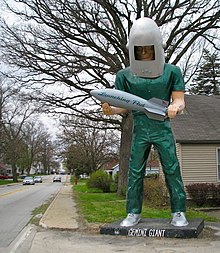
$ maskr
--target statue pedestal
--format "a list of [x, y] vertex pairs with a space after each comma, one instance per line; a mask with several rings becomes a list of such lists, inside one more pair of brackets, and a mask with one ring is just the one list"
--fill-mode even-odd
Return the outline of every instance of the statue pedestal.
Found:
[[121, 227], [120, 224], [121, 220], [119, 221], [104, 225], [100, 230], [100, 234], [113, 235], [117, 235], [133, 237], [156, 237], [177, 238], [197, 238], [202, 231], [204, 227], [204, 219], [194, 219], [188, 220], [189, 225], [182, 227], [176, 227], [170, 224], [170, 219], [149, 219], [145, 218], [147, 219], [142, 219], [140, 223], [132, 227]]

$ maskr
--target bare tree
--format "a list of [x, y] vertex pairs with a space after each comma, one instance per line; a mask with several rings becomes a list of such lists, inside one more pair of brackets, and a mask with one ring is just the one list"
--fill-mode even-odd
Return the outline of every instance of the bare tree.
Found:
[[37, 122], [32, 119], [25, 123], [23, 127], [22, 128], [21, 136], [23, 143], [23, 155], [21, 160], [22, 168], [26, 169], [27, 173], [29, 174], [32, 167], [35, 166], [40, 163], [43, 165], [45, 174], [49, 170], [51, 161], [52, 161], [54, 156], [55, 156], [55, 152], [51, 139], [52, 139], [47, 130], [46, 130], [41, 122]]
[[[17, 166], [19, 163], [22, 156], [24, 156], [24, 153], [30, 145], [25, 141], [23, 133], [28, 121], [33, 114], [37, 112], [37, 108], [32, 106], [31, 104], [23, 101], [22, 97], [20, 97], [20, 88], [18, 88], [14, 82], [6, 77], [1, 76], [0, 89], [0, 147], [1, 161], [8, 163], [12, 166], [13, 178], [14, 181], [17, 181]], [[29, 160], [27, 156], [25, 158], [26, 164], [28, 160]], [[27, 127], [25, 133], [27, 136]]]
[[53, 166], [54, 167], [59, 167], [58, 161], [56, 159], [56, 145], [51, 141], [51, 137], [47, 134], [46, 134], [43, 139], [42, 148], [42, 152], [41, 150], [40, 154], [38, 158], [40, 163], [41, 162], [42, 163], [44, 172], [45, 174], [49, 174], [51, 171]]
[[[21, 136], [21, 132], [24, 125], [28, 118], [33, 114], [33, 110], [30, 110], [29, 106], [26, 106], [26, 108], [23, 104], [16, 102], [18, 103], [14, 104], [10, 103], [10, 110], [4, 111], [3, 110], [2, 125], [2, 129], [4, 138], [3, 139], [3, 147], [2, 152], [3, 150], [4, 159], [12, 166], [13, 180], [13, 181], [17, 182], [17, 164], [19, 157], [20, 159], [22, 149], [24, 144]], [[13, 104], [14, 108], [11, 108]]]
[[[92, 105], [97, 105], [97, 102], [90, 97], [90, 89], [102, 87], [113, 87], [115, 73], [129, 64], [128, 53], [126, 46], [128, 34], [133, 21], [142, 16], [148, 16], [155, 20], [163, 33], [166, 44], [166, 61], [175, 64], [179, 64], [184, 70], [185, 76], [190, 76], [196, 65], [192, 64], [199, 58], [199, 50], [191, 51], [192, 47], [199, 43], [206, 43], [207, 48], [210, 45], [218, 50], [220, 45], [216, 43], [218, 34], [214, 31], [219, 28], [219, 19], [220, 15], [219, 6], [219, 0], [172, 0], [164, 1], [156, 0], [152, 1], [144, 0], [129, 1], [125, 0], [93, 0], [89, 1], [81, 0], [14, 0], [20, 4], [17, 9], [13, 6], [7, 6], [17, 16], [17, 23], [13, 26], [2, 19], [1, 24], [1, 30], [0, 47], [2, 51], [2, 59], [19, 70], [17, 74], [17, 80], [32, 88], [31, 97], [60, 109], [61, 113], [69, 113], [96, 121], [100, 120], [121, 125], [122, 129], [122, 135], [121, 139], [124, 144], [123, 149], [127, 150], [127, 154], [121, 157], [120, 166], [121, 171], [125, 174], [127, 170], [130, 141], [127, 134], [131, 127], [126, 128], [126, 133], [124, 126], [128, 125], [126, 114], [122, 121], [100, 116], [100, 109], [88, 109], [87, 112], [81, 110], [82, 106], [86, 108]], [[182, 61], [187, 54], [192, 60]], [[65, 92], [60, 92], [59, 86], [65, 87]], [[126, 184], [125, 178], [119, 188]], [[22, 3], [25, 8], [19, 8]], [[6, 0], [1, 0], [6, 3]]]
[[72, 117], [65, 117], [65, 119], [61, 121], [61, 123], [63, 130], [62, 135], [61, 133], [60, 138], [65, 148], [64, 152], [64, 156], [66, 159], [67, 166], [69, 170], [77, 175], [84, 173], [90, 173], [103, 167], [103, 165], [112, 160], [118, 160], [119, 156], [119, 133], [118, 135], [109, 130], [102, 128], [103, 124], [95, 122], [91, 124], [91, 121], [87, 120], [83, 120], [78, 118]]
[[15, 83], [10, 83], [8, 79], [2, 75], [0, 75], [0, 160], [4, 159], [3, 158], [4, 148], [4, 141], [5, 137], [4, 128], [4, 124], [5, 116], [9, 115], [11, 112], [11, 108], [13, 111], [13, 107], [10, 106], [11, 100], [13, 100], [15, 98], [18, 91], [18, 90], [14, 84]]

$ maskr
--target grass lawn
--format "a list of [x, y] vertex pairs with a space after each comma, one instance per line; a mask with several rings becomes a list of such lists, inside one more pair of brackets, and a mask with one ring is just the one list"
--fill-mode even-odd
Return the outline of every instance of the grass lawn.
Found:
[[12, 179], [3, 179], [1, 180], [0, 181], [0, 185], [11, 184], [13, 184], [14, 183]]
[[[125, 198], [121, 198], [115, 193], [103, 193], [96, 190], [92, 190], [87, 188], [85, 181], [79, 181], [78, 184], [73, 186], [74, 196], [76, 197], [80, 213], [88, 223], [109, 223], [126, 217], [126, 203]], [[142, 217], [149, 218], [170, 218], [170, 208], [171, 207], [167, 206], [163, 208], [151, 207], [144, 204], [142, 211]], [[197, 211], [191, 208], [187, 208], [187, 219], [194, 218], [202, 218], [206, 221], [218, 221], [220, 222], [217, 218], [211, 217], [206, 213], [201, 211]]]

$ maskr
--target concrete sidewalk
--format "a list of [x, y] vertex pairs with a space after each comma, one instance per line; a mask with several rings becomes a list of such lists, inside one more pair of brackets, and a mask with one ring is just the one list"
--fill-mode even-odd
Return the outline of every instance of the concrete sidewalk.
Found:
[[44, 228], [50, 228], [74, 230], [79, 228], [78, 222], [79, 218], [79, 216], [77, 213], [76, 205], [73, 198], [73, 193], [72, 186], [70, 183], [66, 183], [60, 190], [41, 219], [39, 224]]

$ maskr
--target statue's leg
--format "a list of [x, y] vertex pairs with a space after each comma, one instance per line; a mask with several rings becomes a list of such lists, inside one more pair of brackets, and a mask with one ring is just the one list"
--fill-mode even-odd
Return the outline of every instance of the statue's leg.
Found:
[[146, 164], [147, 160], [151, 147], [151, 145], [148, 140], [148, 134], [146, 129], [140, 126], [136, 123], [134, 127], [132, 144], [130, 161], [129, 165], [128, 180], [127, 196], [126, 207], [126, 211], [128, 215], [126, 219], [120, 224], [123, 226], [131, 226], [137, 224], [139, 221], [142, 208], [143, 194], [143, 182], [145, 174]]
[[171, 223], [176, 226], [185, 226], [189, 223], [186, 220], [184, 212], [186, 211], [186, 196], [182, 179], [181, 175], [179, 162], [176, 153], [176, 148], [175, 143], [171, 129], [168, 127], [166, 127], [162, 137], [155, 143], [156, 148], [157, 148], [165, 177], [166, 184], [169, 192], [171, 205], [171, 210], [173, 215], [173, 219]]

